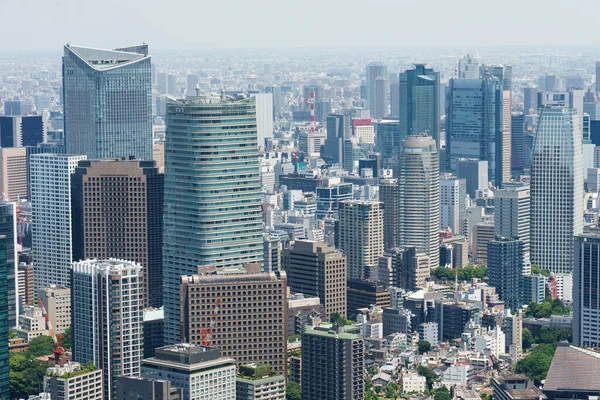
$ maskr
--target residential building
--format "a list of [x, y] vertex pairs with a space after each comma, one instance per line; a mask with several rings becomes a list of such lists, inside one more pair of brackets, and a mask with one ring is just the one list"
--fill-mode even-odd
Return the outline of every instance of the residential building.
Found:
[[365, 367], [364, 362], [365, 344], [356, 326], [344, 326], [340, 324], [321, 324], [317, 326], [307, 327], [302, 336], [302, 365], [306, 366], [302, 370], [302, 400], [354, 400], [363, 399], [365, 391], [364, 384], [364, 375]]
[[148, 54], [148, 46], [144, 44], [132, 47], [110, 50], [76, 46], [68, 44], [64, 46], [63, 67], [63, 100], [65, 141], [68, 154], [84, 155], [91, 159], [130, 157], [141, 160], [151, 160], [153, 155], [151, 58]]
[[236, 377], [236, 400], [286, 400], [286, 380], [284, 376], [279, 374], [275, 371], [267, 364], [260, 365], [254, 364], [244, 365], [239, 367], [239, 372]]
[[500, 300], [504, 302], [506, 308], [510, 308], [513, 312], [517, 312], [523, 305], [523, 284], [524, 244], [522, 241], [497, 236], [494, 240], [490, 241], [487, 246], [488, 255], [487, 260], [488, 273], [490, 285], [496, 288]]
[[38, 289], [38, 298], [42, 301], [50, 322], [56, 332], [64, 332], [67, 328], [71, 326], [71, 292], [70, 288], [66, 288], [58, 285], [50, 285], [49, 287]]
[[391, 179], [385, 179], [380, 181], [379, 192], [379, 199], [382, 203], [383, 211], [383, 224], [384, 250], [388, 250], [398, 246], [399, 213], [398, 208], [399, 207], [398, 198], [399, 193], [397, 180]]
[[[180, 343], [180, 275], [196, 274], [198, 265], [213, 264], [220, 268], [240, 266], [246, 263], [262, 263], [263, 251], [263, 240], [261, 212], [255, 97], [232, 99], [225, 96], [204, 95], [192, 99], [173, 101], [168, 104], [166, 120], [166, 147], [164, 195], [164, 244], [163, 265], [165, 320], [165, 344]], [[187, 190], [191, 181], [199, 189], [192, 191]], [[187, 121], [182, 123], [182, 115]], [[227, 173], [222, 171], [227, 165]]]
[[392, 279], [392, 286], [412, 291], [425, 287], [425, 282], [430, 276], [431, 267], [430, 262], [430, 257], [425, 254], [425, 252], [420, 250], [413, 246], [399, 248], [395, 248], [386, 253], [391, 257]]
[[23, 305], [33, 305], [36, 300], [34, 296], [34, 278], [33, 265], [29, 264], [21, 263], [18, 267], [18, 303], [20, 308], [22, 304]]
[[297, 240], [291, 248], [283, 250], [283, 264], [288, 278], [287, 282], [288, 286], [293, 293], [301, 293], [308, 296], [318, 297], [323, 305], [325, 310], [324, 318], [328, 321], [332, 313], [339, 313], [342, 317], [346, 318], [346, 256], [340, 251], [321, 242]]
[[72, 237], [71, 200], [71, 176], [80, 160], [84, 160], [87, 156], [44, 153], [32, 155], [30, 159], [32, 216], [32, 246], [34, 261], [34, 283], [36, 290], [54, 284], [69, 287], [69, 272], [72, 261]]
[[[139, 376], [143, 349], [143, 295], [142, 286], [143, 278], [141, 265], [134, 262], [114, 259], [107, 260], [88, 260], [73, 263], [71, 274], [71, 286], [72, 342], [73, 360], [82, 363], [92, 362], [103, 371], [103, 386], [106, 400], [116, 399], [116, 376]], [[106, 351], [106, 349], [119, 349], [120, 351]]]
[[117, 378], [116, 383], [117, 387], [116, 392], [116, 400], [131, 400], [150, 399], [173, 400], [184, 400], [183, 389], [175, 387], [171, 382], [165, 379], [153, 379], [138, 377], [127, 377], [123, 376]]
[[523, 274], [529, 272], [530, 240], [530, 189], [527, 185], [514, 184], [510, 183], [504, 185], [503, 189], [496, 190], [494, 193], [494, 235], [517, 240], [523, 242], [524, 266]]
[[426, 377], [415, 374], [406, 374], [402, 376], [402, 383], [403, 393], [407, 394], [410, 393], [423, 393], [427, 390]]
[[[196, 344], [210, 341], [211, 345], [219, 348], [224, 356], [234, 358], [238, 364], [259, 363], [269, 363], [281, 374], [286, 374], [287, 326], [287, 276], [285, 272], [262, 273], [259, 264], [250, 264], [243, 268], [217, 268], [213, 266], [202, 266], [197, 268], [197, 274], [181, 276], [181, 302], [183, 311], [180, 325], [182, 333], [181, 342]], [[213, 312], [217, 312], [217, 319], [213, 319]], [[212, 330], [211, 336], [206, 335]]]
[[439, 337], [438, 324], [434, 322], [426, 322], [428, 323], [423, 323], [418, 326], [419, 341], [425, 341], [429, 342], [432, 347], [437, 347], [439, 344]]
[[574, 261], [573, 244], [573, 236], [583, 233], [583, 193], [582, 136], [577, 119], [577, 110], [563, 107], [546, 107], [541, 109], [540, 119], [534, 145], [531, 175], [531, 255], [531, 263], [555, 273], [572, 273]]
[[154, 357], [142, 360], [141, 377], [159, 380], [164, 379], [169, 380], [174, 387], [183, 389], [183, 399], [196, 400], [232, 400], [236, 400], [235, 359], [221, 355], [221, 351], [217, 348], [182, 343], [175, 345], [167, 346], [157, 349]]
[[440, 176], [440, 229], [449, 228], [455, 234], [460, 234], [462, 231], [462, 227], [466, 218], [466, 180], [457, 177], [451, 174], [447, 173]]
[[154, 161], [96, 160], [81, 160], [71, 177], [72, 209], [73, 260], [118, 258], [133, 261], [142, 265], [144, 279], [143, 283], [144, 303], [146, 307], [160, 307], [164, 304], [162, 300], [163, 284], [162, 268], [163, 256], [163, 201], [164, 175], [159, 173]]
[[339, 203], [339, 224], [340, 248], [347, 259], [347, 275], [348, 279], [362, 279], [366, 278], [366, 271], [369, 266], [378, 266], [378, 257], [382, 255], [384, 250], [383, 235], [383, 216], [382, 203], [375, 201], [349, 200], [345, 200]]
[[22, 198], [27, 197], [28, 190], [27, 181], [27, 160], [25, 147], [14, 147], [6, 148], [2, 147], [0, 150], [0, 190], [6, 200], [15, 202]]
[[62, 400], [101, 400], [105, 398], [103, 383], [103, 371], [92, 364], [83, 365], [79, 363], [70, 361], [62, 366], [55, 366], [47, 369], [47, 374], [44, 378], [44, 392], [48, 393], [51, 399]]
[[521, 309], [511, 314], [509, 310], [504, 317], [502, 329], [505, 334], [505, 353], [510, 354], [513, 364], [519, 361], [523, 358], [522, 335], [523, 313]]
[[439, 163], [436, 144], [433, 138], [429, 136], [412, 134], [406, 137], [403, 146], [398, 183], [399, 193], [399, 246], [414, 246], [424, 251], [430, 258], [430, 265], [433, 269], [439, 265], [440, 199], [440, 186]]
[[593, 232], [575, 236], [575, 262], [573, 274], [573, 343], [582, 347], [600, 347], [600, 266], [597, 261], [600, 256], [600, 230], [593, 230]]

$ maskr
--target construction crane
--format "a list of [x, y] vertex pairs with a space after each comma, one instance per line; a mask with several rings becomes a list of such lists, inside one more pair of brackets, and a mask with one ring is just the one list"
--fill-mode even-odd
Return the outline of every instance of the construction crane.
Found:
[[314, 133], [315, 131], [315, 92], [310, 90], [309, 97], [306, 101], [308, 103], [310, 112], [310, 123], [311, 121], [310, 133]]
[[334, 203], [334, 201], [331, 201], [329, 204], [328, 210], [323, 218], [320, 222], [320, 229], [324, 231], [324, 227], [325, 221], [329, 216], [332, 210], [332, 207]]
[[64, 354], [65, 351], [63, 347], [63, 335], [61, 334], [56, 335], [55, 331], [52, 325], [41, 298], [38, 298], [38, 302], [42, 311], [48, 331], [53, 340], [54, 344], [54, 348], [53, 353], [54, 353], [55, 365], [59, 365], [61, 355]]
[[218, 315], [219, 310], [221, 303], [221, 299], [217, 299], [217, 302], [215, 308], [211, 314], [210, 326], [207, 328], [201, 329], [202, 346], [211, 346], [213, 333]]

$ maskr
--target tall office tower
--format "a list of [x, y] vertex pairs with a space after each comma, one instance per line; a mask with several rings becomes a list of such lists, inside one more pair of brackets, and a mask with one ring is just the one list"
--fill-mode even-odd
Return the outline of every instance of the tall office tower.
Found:
[[318, 122], [322, 122], [320, 123], [326, 122], [326, 120], [327, 116], [331, 113], [332, 109], [332, 104], [331, 100], [325, 100], [321, 101], [316, 101], [315, 104], [315, 121]]
[[573, 275], [573, 344], [584, 347], [600, 347], [600, 312], [600, 265], [598, 261], [600, 254], [600, 231], [596, 229], [591, 232], [575, 237], [575, 260]]
[[483, 70], [482, 76], [487, 74], [488, 75], [495, 77], [499, 79], [502, 85], [501, 87], [503, 91], [508, 91], [509, 93], [512, 89], [512, 66], [496, 65], [491, 65], [480, 68], [480, 72]]
[[8, 270], [6, 237], [0, 235], [0, 399], [10, 399], [9, 370], [9, 308], [8, 299], [10, 290], [7, 277]]
[[177, 85], [177, 79], [175, 75], [169, 74], [167, 76], [167, 94], [173, 97], [180, 97], [179, 91]]
[[580, 132], [582, 130], [582, 137], [585, 139], [583, 135], [584, 121], [584, 103], [585, 91], [577, 89], [572, 89], [567, 91], [546, 91], [538, 93], [538, 107], [556, 106], [573, 108], [577, 114]]
[[160, 72], [156, 73], [156, 87], [157, 91], [161, 94], [167, 94], [167, 74], [164, 72]]
[[[266, 91], [273, 95], [273, 103], [274, 115], [279, 115], [283, 111], [285, 104], [285, 95], [282, 91], [282, 87], [280, 86], [275, 85], [266, 87]], [[315, 118], [317, 113], [317, 105], [315, 105]], [[317, 119], [318, 122], [322, 120]]]
[[196, 89], [198, 86], [199, 82], [198, 75], [196, 74], [187, 74], [186, 79], [186, 96], [196, 96], [197, 92], [196, 93]]
[[399, 91], [400, 89], [399, 81], [393, 81], [390, 85], [390, 118], [398, 118], [400, 113], [400, 108], [399, 99], [400, 95]]
[[320, 326], [308, 326], [302, 336], [302, 386], [302, 400], [364, 400], [364, 373], [365, 367], [364, 362], [365, 344], [356, 326], [344, 326], [340, 324], [320, 324]]
[[105, 400], [115, 399], [115, 379], [119, 376], [140, 376], [140, 364], [143, 357], [143, 314], [142, 267], [135, 262], [113, 259], [107, 260], [88, 260], [73, 263], [71, 274], [71, 291], [72, 333], [73, 359], [82, 364], [91, 361], [103, 371]]
[[85, 155], [89, 158], [99, 159], [106, 158], [132, 157], [143, 160], [152, 160], [152, 104], [151, 59], [148, 53], [148, 46], [144, 45], [127, 48], [108, 50], [68, 45], [64, 45], [63, 67], [63, 91], [64, 131], [67, 153], [77, 155]]
[[65, 364], [47, 368], [47, 374], [44, 376], [43, 391], [48, 394], [50, 399], [63, 400], [101, 400], [105, 398], [103, 388], [103, 377], [102, 370], [95, 368], [93, 369], [87, 366], [83, 366], [79, 363], [69, 361]]
[[10, 201], [15, 202], [22, 198], [26, 198], [28, 193], [27, 170], [27, 156], [25, 147], [18, 147], [6, 148], [0, 147], [0, 190], [4, 197]]
[[3, 242], [4, 252], [3, 258], [6, 258], [6, 272], [8, 308], [8, 321], [9, 327], [15, 327], [17, 324], [17, 318], [19, 314], [18, 281], [18, 276], [17, 231], [17, 227], [16, 208], [15, 204], [7, 201], [0, 201], [0, 235], [4, 238]]
[[330, 114], [327, 118], [327, 138], [325, 141], [324, 150], [322, 155], [330, 164], [344, 164], [345, 146], [347, 145], [346, 141], [351, 139], [351, 118], [350, 114]]
[[288, 277], [288, 286], [293, 293], [301, 293], [305, 295], [318, 297], [325, 310], [325, 317], [328, 321], [332, 313], [338, 313], [345, 318], [346, 314], [346, 258], [343, 253], [333, 247], [329, 247], [326, 243], [310, 241], [295, 241], [294, 247], [283, 250], [283, 265]]
[[383, 205], [383, 226], [384, 250], [388, 250], [398, 246], [398, 230], [399, 226], [398, 199], [398, 183], [396, 179], [385, 179], [380, 181], [379, 198]]
[[[180, 321], [180, 276], [184, 274], [194, 274], [198, 265], [214, 264], [218, 267], [240, 266], [246, 263], [262, 262], [263, 246], [255, 104], [255, 98], [243, 98], [235, 100], [209, 95], [189, 100], [183, 100], [169, 103], [166, 122], [167, 128], [164, 209], [164, 243], [170, 244], [164, 248], [163, 263], [165, 319], [165, 344], [180, 343], [179, 325]], [[197, 188], [193, 191], [188, 190], [190, 183]]]
[[533, 115], [538, 113], [538, 100], [537, 102], [539, 88], [534, 86], [535, 87], [526, 87], [522, 90], [524, 90], [524, 113], [526, 116]]
[[83, 154], [75, 156], [46, 153], [30, 156], [32, 218], [32, 245], [34, 264], [34, 283], [36, 290], [54, 284], [69, 287], [69, 272], [72, 261], [72, 231], [71, 208], [71, 175], [74, 171], [79, 161], [87, 159]]
[[439, 134], [440, 130], [439, 123], [440, 116], [439, 103], [439, 93], [440, 77], [439, 73], [430, 68], [426, 68], [424, 64], [415, 64], [415, 69], [407, 70], [399, 75], [400, 95], [399, 99], [400, 107], [400, 136], [403, 140], [408, 134], [420, 134], [424, 133], [432, 137], [436, 143], [436, 148], [439, 148], [440, 139]]
[[398, 182], [399, 194], [399, 246], [414, 246], [424, 251], [430, 258], [431, 268], [439, 267], [440, 198], [440, 182], [438, 153], [435, 141], [432, 137], [424, 135], [408, 135], [405, 140], [402, 152]]
[[525, 127], [525, 115], [522, 113], [512, 113], [511, 118], [511, 153], [511, 169], [517, 171], [522, 171], [524, 166], [524, 149], [525, 145], [524, 141]]
[[596, 64], [596, 71], [595, 78], [596, 76], [595, 87], [595, 91], [598, 93], [600, 93], [600, 61], [597, 61]]
[[375, 201], [346, 200], [339, 203], [339, 222], [340, 248], [347, 257], [347, 273], [348, 279], [364, 279], [366, 270], [370, 267], [378, 265], [378, 259], [383, 253], [384, 248], [383, 237], [383, 214], [382, 203]]
[[256, 98], [256, 112], [258, 147], [265, 148], [265, 139], [272, 139], [274, 130], [273, 123], [274, 120], [273, 115], [273, 97], [271, 93], [259, 93], [252, 96]]
[[462, 179], [465, 179], [466, 183], [466, 189], [467, 193], [472, 199], [476, 199], [476, 191], [481, 190], [488, 189], [489, 185], [488, 174], [489, 169], [488, 166], [488, 161], [481, 161], [477, 159], [459, 159], [457, 162], [457, 176]]
[[457, 79], [479, 79], [480, 75], [480, 69], [479, 64], [477, 59], [472, 56], [474, 55], [467, 54], [461, 59], [459, 59], [458, 66], [458, 74]]
[[502, 91], [502, 81], [489, 76], [483, 79], [473, 79], [450, 80], [449, 95], [449, 107], [447, 119], [446, 146], [448, 150], [448, 158], [445, 164], [453, 171], [457, 171], [457, 160], [464, 158], [476, 159], [488, 161], [488, 174], [495, 186], [500, 187], [504, 181], [510, 181], [510, 91]]
[[555, 273], [571, 273], [573, 268], [573, 236], [583, 233], [583, 183], [582, 136], [577, 119], [577, 111], [571, 108], [561, 107], [551, 107], [541, 109], [540, 119], [534, 145], [531, 175], [531, 263]]
[[506, 308], [510, 308], [514, 312], [518, 311], [521, 307], [523, 303], [523, 280], [522, 282], [524, 262], [523, 241], [497, 236], [495, 240], [489, 242], [487, 246], [488, 256], [488, 264], [489, 285], [495, 287], [501, 301], [504, 301]]
[[82, 160], [71, 177], [73, 260], [117, 258], [135, 261], [143, 266], [143, 295], [145, 307], [162, 307], [163, 279], [162, 269], [163, 247], [163, 201], [164, 175], [159, 173], [154, 161]]
[[366, 68], [366, 95], [367, 105], [370, 111], [372, 119], [381, 119], [387, 114], [388, 102], [388, 78], [387, 68], [385, 64], [381, 62], [370, 62]]
[[183, 389], [183, 399], [193, 399], [236, 400], [235, 360], [228, 356], [221, 356], [221, 351], [217, 348], [207, 347], [182, 343], [157, 349], [155, 356], [144, 360], [142, 366], [142, 377], [151, 379], [164, 380], [167, 376], [174, 386]]
[[[182, 309], [181, 322], [176, 326], [182, 335], [177, 342], [196, 344], [209, 342], [213, 346], [219, 348], [224, 356], [234, 358], [238, 364], [259, 363], [269, 363], [280, 373], [285, 375], [287, 367], [286, 357], [287, 347], [287, 276], [285, 272], [262, 273], [258, 264], [249, 264], [245, 267], [216, 269], [213, 265], [199, 266], [193, 275], [182, 275], [180, 279], [181, 285], [180, 305]], [[196, 312], [201, 301], [207, 312]], [[212, 333], [206, 334], [208, 328]]]
[[44, 117], [40, 115], [24, 116], [19, 115], [17, 116], [0, 116], [0, 146], [4, 148], [10, 147], [35, 146], [46, 141], [46, 131], [47, 127], [44, 123]]
[[450, 228], [454, 234], [460, 234], [462, 231], [462, 227], [466, 218], [466, 180], [447, 173], [440, 176], [440, 228]]
[[511, 184], [500, 190], [495, 191], [494, 196], [495, 213], [494, 224], [494, 235], [520, 241], [523, 243], [524, 263], [525, 270], [522, 272], [528, 272], [530, 264], [530, 202], [530, 188], [522, 184]]
[[375, 141], [376, 149], [381, 155], [384, 167], [397, 164], [397, 163], [400, 158], [400, 151], [403, 139], [400, 135], [400, 124], [398, 119], [385, 119], [378, 122], [374, 123], [375, 131]]

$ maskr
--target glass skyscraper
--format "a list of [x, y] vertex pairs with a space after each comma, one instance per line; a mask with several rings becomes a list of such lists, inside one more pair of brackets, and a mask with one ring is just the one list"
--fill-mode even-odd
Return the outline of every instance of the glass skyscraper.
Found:
[[9, 340], [8, 301], [8, 292], [7, 287], [8, 283], [7, 274], [7, 261], [6, 242], [7, 240], [5, 236], [0, 236], [0, 399], [10, 399], [9, 370], [9, 348], [8, 344]]
[[64, 128], [67, 153], [87, 156], [91, 159], [130, 157], [145, 160], [151, 160], [153, 155], [151, 58], [148, 54], [148, 46], [144, 45], [121, 49], [107, 50], [68, 45], [64, 45], [63, 70]]
[[197, 266], [211, 264], [220, 267], [240, 266], [246, 263], [263, 263], [263, 242], [260, 197], [259, 167], [257, 153], [257, 137], [255, 99], [240, 97], [236, 98], [212, 95], [203, 95], [195, 98], [169, 102], [167, 106], [166, 127], [164, 215], [164, 248], [163, 261], [165, 324], [165, 342], [171, 344], [180, 342], [180, 275], [197, 274]]
[[16, 214], [16, 204], [8, 201], [0, 201], [0, 235], [5, 236], [5, 254], [7, 267], [6, 272], [8, 288], [8, 323], [11, 328], [17, 325], [17, 319], [19, 312], [19, 300], [17, 297], [17, 284], [16, 280], [17, 272], [17, 255], [16, 251], [17, 243], [16, 231], [17, 233]]

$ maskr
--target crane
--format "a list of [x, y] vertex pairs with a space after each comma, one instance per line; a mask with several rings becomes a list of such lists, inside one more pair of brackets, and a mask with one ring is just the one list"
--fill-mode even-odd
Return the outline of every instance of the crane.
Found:
[[219, 309], [221, 304], [221, 299], [217, 299], [215, 308], [211, 314], [210, 326], [207, 328], [201, 329], [202, 346], [211, 346], [213, 331], [216, 325], [216, 321], [218, 316]]
[[323, 218], [320, 222], [320, 227], [324, 232], [324, 229], [325, 219], [328, 218], [332, 210], [332, 207], [334, 203], [334, 201], [331, 201], [329, 204], [328, 210]]
[[45, 308], [44, 304], [41, 298], [38, 297], [38, 302], [42, 311], [48, 331], [53, 340], [54, 344], [54, 349], [53, 351], [54, 355], [55, 363], [58, 367], [61, 355], [65, 352], [63, 346], [63, 336], [60, 332], [57, 336]]

